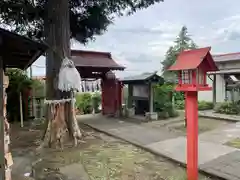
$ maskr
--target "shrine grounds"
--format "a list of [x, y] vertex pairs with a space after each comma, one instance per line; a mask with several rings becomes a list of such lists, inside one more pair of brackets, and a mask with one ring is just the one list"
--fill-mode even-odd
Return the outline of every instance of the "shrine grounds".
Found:
[[[20, 128], [19, 124], [12, 124], [12, 148], [14, 160], [13, 173], [13, 180], [16, 175], [22, 175], [22, 179], [24, 174], [32, 172], [35, 174], [35, 180], [42, 179], [50, 180], [56, 178], [60, 179], [85, 180], [163, 180], [186, 180], [186, 170], [182, 164], [165, 157], [157, 155], [139, 147], [142, 145], [153, 142], [162, 141], [185, 136], [185, 131], [183, 115], [173, 119], [164, 120], [138, 124], [130, 122], [131, 128], [128, 122], [115, 119], [110, 119], [97, 115], [87, 115], [85, 116], [79, 116], [80, 125], [88, 135], [84, 139], [80, 146], [76, 148], [72, 148], [70, 144], [65, 145], [64, 151], [48, 149], [41, 153], [36, 153], [36, 148], [38, 147], [44, 126], [42, 122], [37, 122], [26, 124], [24, 128]], [[229, 126], [236, 124], [230, 121], [218, 120], [210, 118], [199, 118], [199, 135], [204, 137], [205, 134]], [[102, 133], [104, 128], [109, 129], [117, 135], [120, 134], [129, 139], [127, 142], [115, 137]], [[239, 138], [235, 137], [228, 141], [223, 143], [240, 149], [240, 143]], [[204, 174], [200, 173], [200, 180], [208, 179], [217, 180], [221, 178], [211, 177], [208, 174]], [[137, 130], [145, 128], [152, 129], [151, 133], [143, 132], [137, 135]], [[116, 121], [122, 129], [122, 132], [116, 128]], [[135, 146], [128, 142], [133, 141]], [[131, 132], [131, 136], [128, 136], [128, 132]], [[155, 135], [154, 131], [160, 133]], [[95, 126], [93, 129], [88, 126]], [[20, 177], [16, 177], [20, 180]]]

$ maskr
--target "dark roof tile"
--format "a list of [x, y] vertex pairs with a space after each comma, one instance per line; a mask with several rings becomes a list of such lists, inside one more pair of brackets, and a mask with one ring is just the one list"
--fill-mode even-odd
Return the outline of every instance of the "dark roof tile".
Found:
[[126, 68], [116, 63], [112, 58], [111, 54], [107, 52], [86, 51], [80, 50], [72, 50], [71, 53], [72, 55], [72, 59], [75, 64], [75, 65], [77, 68], [86, 67], [107, 68], [108, 68], [112, 70], [123, 70]]

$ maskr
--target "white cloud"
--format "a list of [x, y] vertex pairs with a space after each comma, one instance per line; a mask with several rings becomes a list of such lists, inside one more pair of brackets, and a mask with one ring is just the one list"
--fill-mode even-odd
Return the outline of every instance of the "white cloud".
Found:
[[130, 74], [135, 74], [160, 69], [160, 62], [163, 58], [165, 53], [177, 35], [183, 25], [186, 25], [193, 40], [200, 46], [212, 46], [212, 53], [223, 52], [234, 52], [239, 51], [240, 25], [238, 22], [240, 21], [240, 8], [239, 10], [240, 1], [236, 0], [222, 0], [217, 2], [206, 0], [199, 1], [185, 0], [170, 0], [157, 4], [147, 9], [138, 12], [131, 16], [116, 18], [115, 23], [109, 27], [107, 32], [104, 35], [96, 37], [96, 41], [90, 43], [85, 47], [75, 42], [71, 43], [74, 49], [84, 49], [111, 52], [117, 62], [126, 66], [127, 68], [124, 72], [116, 73], [122, 76], [126, 76]]

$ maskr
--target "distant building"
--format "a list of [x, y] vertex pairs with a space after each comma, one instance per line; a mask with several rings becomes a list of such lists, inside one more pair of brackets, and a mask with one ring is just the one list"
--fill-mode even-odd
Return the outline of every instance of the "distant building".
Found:
[[213, 58], [216, 64], [219, 69], [219, 71], [211, 73], [208, 78], [207, 81], [208, 84], [213, 87], [213, 91], [207, 91], [199, 92], [198, 95], [198, 99], [201, 100], [217, 102], [221, 102], [233, 100], [235, 101], [239, 101], [240, 99], [239, 82], [240, 84], [240, 52], [236, 53], [232, 53], [216, 55], [213, 55]]

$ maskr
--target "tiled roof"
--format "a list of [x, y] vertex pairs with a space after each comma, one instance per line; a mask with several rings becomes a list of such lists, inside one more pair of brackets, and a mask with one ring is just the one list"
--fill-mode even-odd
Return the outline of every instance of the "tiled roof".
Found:
[[225, 54], [213, 55], [213, 57], [214, 61], [219, 62], [231, 61], [240, 60], [240, 52], [236, 52], [238, 53], [231, 53]]
[[73, 50], [71, 51], [72, 55], [72, 59], [74, 63], [77, 68], [86, 67], [106, 68], [108, 68], [112, 70], [124, 70], [125, 67], [122, 66], [116, 63], [112, 58], [111, 54], [107, 52], [86, 51], [81, 50]]
[[154, 76], [156, 75], [156, 76], [160, 77], [162, 76], [157, 75], [157, 72], [148, 73], [150, 72], [147, 73], [143, 73], [138, 75], [126, 77], [120, 80], [123, 81], [141, 81], [149, 79]]

